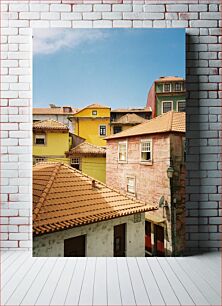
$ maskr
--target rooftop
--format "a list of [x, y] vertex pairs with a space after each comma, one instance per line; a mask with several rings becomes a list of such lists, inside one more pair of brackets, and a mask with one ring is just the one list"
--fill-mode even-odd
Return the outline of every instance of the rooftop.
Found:
[[111, 110], [111, 112], [118, 112], [123, 113], [121, 112], [129, 113], [144, 112], [152, 112], [152, 111], [151, 107], [148, 107], [144, 108], [120, 108]]
[[106, 149], [102, 147], [94, 145], [94, 144], [89, 143], [85, 141], [86, 142], [83, 142], [78, 145], [70, 150], [68, 153], [69, 156], [74, 154], [87, 155], [95, 155], [106, 156]]
[[186, 129], [186, 123], [185, 112], [180, 112], [170, 111], [145, 122], [128, 129], [124, 131], [110, 136], [104, 139], [110, 140], [109, 139], [128, 137], [133, 136], [151, 134], [157, 133], [170, 132], [180, 132], [185, 133]]
[[69, 166], [62, 163], [49, 163], [39, 163], [33, 166], [33, 231], [35, 235], [53, 232], [78, 226], [120, 217], [157, 209], [156, 202], [148, 205], [144, 202], [136, 200], [116, 190], [110, 188], [104, 184], [89, 177], [83, 174], [79, 171]]
[[146, 121], [147, 120], [143, 118], [134, 113], [129, 113], [124, 115], [118, 119], [112, 122], [112, 124], [137, 124], [142, 123]]
[[[79, 110], [78, 108], [74, 108], [69, 106], [65, 106], [63, 107], [58, 107], [40, 108], [33, 108], [33, 115], [61, 115], [74, 114]], [[65, 110], [69, 108], [71, 110], [68, 112]]]
[[64, 124], [55, 120], [49, 119], [51, 120], [46, 120], [40, 121], [33, 123], [33, 130], [56, 130], [67, 131], [69, 130], [67, 126]]
[[186, 81], [182, 78], [177, 76], [166, 76], [162, 77], [158, 78], [160, 79], [155, 80], [156, 83], [166, 82], [177, 81]]

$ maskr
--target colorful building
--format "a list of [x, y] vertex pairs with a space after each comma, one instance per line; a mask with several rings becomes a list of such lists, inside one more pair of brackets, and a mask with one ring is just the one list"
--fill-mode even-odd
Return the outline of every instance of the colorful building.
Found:
[[144, 201], [151, 205], [159, 205], [159, 210], [146, 214], [146, 248], [147, 254], [162, 255], [181, 254], [184, 248], [185, 236], [184, 222], [185, 216], [185, 158], [184, 154], [185, 148], [185, 113], [171, 111], [157, 117], [120, 133], [112, 135], [107, 138], [106, 165], [106, 182], [109, 186], [127, 193], [136, 199]]
[[62, 107], [54, 105], [55, 104], [50, 104], [50, 107], [46, 108], [33, 108], [33, 122], [48, 120], [55, 120], [62, 123], [66, 124], [69, 128], [71, 133], [72, 131], [72, 126], [70, 120], [68, 119], [70, 115], [76, 114], [75, 113], [79, 110], [76, 108], [74, 108], [70, 106], [62, 106]]
[[115, 134], [125, 130], [129, 128], [144, 122], [147, 120], [144, 118], [134, 113], [128, 113], [115, 120], [111, 121], [111, 134]]
[[105, 183], [106, 179], [106, 149], [89, 143], [85, 141], [81, 143], [73, 148], [68, 152], [67, 152], [66, 156], [70, 158], [70, 163], [71, 167], [72, 167], [83, 172], [83, 173], [88, 175], [93, 178], [102, 182]]
[[168, 76], [170, 77], [162, 77], [154, 82], [148, 94], [147, 103], [146, 107], [152, 107], [152, 118], [153, 118], [169, 111], [185, 112], [186, 103], [185, 80], [179, 77], [174, 77]]
[[106, 142], [103, 138], [110, 135], [110, 108], [99, 104], [91, 104], [80, 110], [70, 117], [73, 125], [73, 133], [76, 135], [86, 139], [86, 141], [92, 144], [99, 146], [105, 146]]
[[43, 120], [45, 121], [40, 121], [33, 123], [33, 163], [45, 161], [60, 161], [64, 162], [69, 163], [69, 159], [66, 157], [65, 152], [69, 151], [71, 144], [71, 139], [67, 125], [57, 121], [53, 120]]
[[132, 256], [145, 256], [144, 228], [145, 216], [146, 212], [157, 208], [153, 205], [149, 205], [141, 201], [136, 200], [113, 189], [98, 181], [92, 179], [75, 169], [62, 163], [38, 163], [33, 168], [33, 256], [73, 257], [96, 256], [113, 256], [117, 257]]

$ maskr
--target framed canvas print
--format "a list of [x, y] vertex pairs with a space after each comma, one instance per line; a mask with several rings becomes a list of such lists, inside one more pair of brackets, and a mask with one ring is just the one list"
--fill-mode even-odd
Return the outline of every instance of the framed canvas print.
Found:
[[112, 257], [177, 256], [183, 254], [185, 246], [185, 198], [186, 124], [185, 49], [185, 29], [35, 29], [33, 33], [33, 171], [33, 256], [72, 257]]

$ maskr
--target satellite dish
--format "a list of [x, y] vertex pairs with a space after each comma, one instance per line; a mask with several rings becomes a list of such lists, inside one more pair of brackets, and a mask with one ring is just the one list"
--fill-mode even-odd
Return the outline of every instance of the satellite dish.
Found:
[[164, 203], [164, 196], [161, 196], [160, 200], [159, 201], [159, 207], [163, 207]]

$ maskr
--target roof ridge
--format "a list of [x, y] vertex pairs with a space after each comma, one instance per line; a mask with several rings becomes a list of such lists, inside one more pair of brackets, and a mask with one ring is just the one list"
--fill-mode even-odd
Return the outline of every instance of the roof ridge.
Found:
[[33, 216], [33, 220], [34, 222], [36, 218], [41, 208], [41, 207], [45, 200], [48, 193], [51, 188], [55, 178], [58, 172], [63, 164], [64, 163], [57, 163], [57, 164], [54, 170], [53, 171], [51, 176], [42, 193], [42, 197], [40, 198], [38, 203], [37, 204], [35, 209], [34, 210]]

